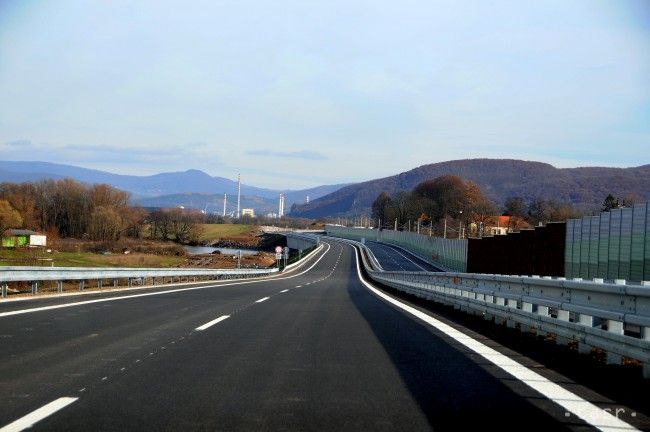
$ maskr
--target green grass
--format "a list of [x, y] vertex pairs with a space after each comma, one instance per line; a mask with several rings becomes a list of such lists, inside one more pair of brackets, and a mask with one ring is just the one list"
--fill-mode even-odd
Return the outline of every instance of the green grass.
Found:
[[226, 239], [232, 237], [249, 235], [253, 235], [256, 231], [256, 227], [252, 225], [232, 224], [201, 224], [202, 232], [200, 238], [201, 241]]
[[106, 255], [87, 252], [69, 252], [47, 253], [41, 250], [19, 249], [0, 249], [0, 266], [9, 266], [30, 265], [64, 267], [173, 267], [184, 261], [184, 257], [170, 256], [164, 256], [148, 254], [114, 254]]

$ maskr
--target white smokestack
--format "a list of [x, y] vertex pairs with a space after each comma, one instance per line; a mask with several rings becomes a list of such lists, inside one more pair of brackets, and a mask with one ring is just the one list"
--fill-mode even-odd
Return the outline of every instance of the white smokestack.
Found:
[[225, 218], [226, 214], [227, 196], [227, 195], [228, 194], [224, 193], [223, 204], [223, 215]]
[[284, 214], [284, 194], [282, 193], [280, 193], [279, 200], [279, 206], [278, 217], [281, 218]]
[[239, 218], [240, 218], [240, 208], [241, 188], [241, 181], [240, 174], [238, 174], [238, 186], [237, 205], [237, 210], [236, 217]]

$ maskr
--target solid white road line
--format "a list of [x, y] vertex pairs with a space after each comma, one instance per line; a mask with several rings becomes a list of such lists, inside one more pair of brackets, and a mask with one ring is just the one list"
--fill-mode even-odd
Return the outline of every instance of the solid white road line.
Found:
[[284, 293], [290, 291], [287, 289], [280, 291], [280, 293]]
[[593, 427], [603, 431], [637, 431], [635, 427], [619, 419], [593, 404], [501, 353], [491, 348], [463, 333], [415, 308], [401, 302], [376, 289], [367, 281], [362, 276], [356, 247], [354, 251], [356, 260], [358, 276], [363, 285], [380, 298], [423, 321], [447, 335], [484, 358], [566, 410], [580, 418]]
[[220, 317], [206, 323], [196, 328], [195, 330], [200, 331], [206, 330], [208, 328], [216, 324], [229, 318], [231, 316], [227, 315], [224, 315]]
[[62, 397], [49, 403], [27, 415], [7, 425], [0, 429], [0, 432], [18, 432], [32, 427], [33, 425], [78, 400], [78, 398], [72, 397]]
[[33, 308], [4, 312], [0, 313], [0, 317], [3, 317], [36, 312], [84, 305], [103, 302], [114, 301], [174, 293], [180, 292], [206, 289], [218, 287], [230, 286], [265, 282], [269, 282], [294, 278], [302, 275], [308, 272], [319, 263], [321, 259], [325, 256], [331, 247], [327, 242], [327, 247], [326, 251], [308, 268], [302, 272], [291, 276], [269, 279], [269, 278], [215, 285], [202, 286], [167, 290], [155, 292], [130, 295], [91, 300]]
[[426, 272], [427, 272], [431, 271], [423, 267], [411, 259], [406, 255], [399, 250], [391, 246], [388, 246], [389, 249], [396, 252], [403, 257], [413, 264], [421, 269]]
[[265, 301], [269, 299], [271, 297], [265, 297], [263, 298], [258, 300], [254, 303], [260, 303]]

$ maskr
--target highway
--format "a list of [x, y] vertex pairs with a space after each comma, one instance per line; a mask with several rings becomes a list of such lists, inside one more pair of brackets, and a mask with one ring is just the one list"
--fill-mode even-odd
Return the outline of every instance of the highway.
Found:
[[[458, 343], [458, 336], [428, 324], [376, 294], [360, 281], [355, 251], [349, 244], [328, 239], [324, 250], [292, 274], [254, 281], [225, 282], [0, 303], [0, 432], [21, 430], [33, 424], [32, 431], [136, 430], [424, 430], [592, 430], [591, 425], [471, 350]], [[389, 292], [389, 297], [427, 314], [463, 335], [465, 339], [481, 341], [507, 358], [516, 358], [518, 362], [585, 399], [609, 406], [615, 402], [477, 333]], [[389, 247], [370, 245], [384, 267], [416, 268], [424, 264]], [[637, 426], [649, 426], [641, 414], [634, 419]]]
[[395, 246], [371, 241], [366, 241], [366, 245], [373, 253], [381, 265], [383, 270], [388, 271], [424, 271], [435, 272], [440, 270], [429, 263], [405, 250]]

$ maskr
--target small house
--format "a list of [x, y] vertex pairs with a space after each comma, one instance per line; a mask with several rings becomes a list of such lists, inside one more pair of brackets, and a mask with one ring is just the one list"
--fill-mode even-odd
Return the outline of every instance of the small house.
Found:
[[35, 232], [35, 231], [19, 229], [8, 229], [2, 236], [2, 247], [42, 247], [46, 246], [46, 235]]

